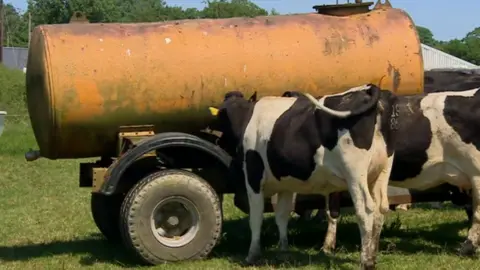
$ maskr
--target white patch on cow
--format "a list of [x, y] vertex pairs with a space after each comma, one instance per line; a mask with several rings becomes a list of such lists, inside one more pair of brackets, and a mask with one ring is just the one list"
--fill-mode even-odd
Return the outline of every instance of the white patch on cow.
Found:
[[131, 51], [132, 50], [128, 49], [126, 51], [127, 56], [131, 56]]
[[246, 63], [243, 67], [243, 72], [246, 73], [247, 71], [247, 67]]
[[103, 42], [103, 39], [101, 38], [98, 39], [100, 40], [98, 41]]
[[173, 41], [171, 39], [167, 37], [166, 39], [165, 37], [165, 43], [168, 44], [169, 44]]

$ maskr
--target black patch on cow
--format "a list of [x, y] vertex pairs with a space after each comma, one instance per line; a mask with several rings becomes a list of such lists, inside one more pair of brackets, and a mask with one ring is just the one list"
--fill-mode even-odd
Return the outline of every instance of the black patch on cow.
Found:
[[329, 194], [329, 198], [328, 196], [329, 202], [329, 206], [330, 216], [335, 219], [339, 217], [340, 214], [341, 198], [342, 193], [340, 192], [336, 192]]
[[231, 91], [225, 94], [224, 101], [219, 108], [218, 116], [216, 118], [210, 126], [211, 129], [222, 131], [222, 134], [218, 141], [219, 146], [232, 156], [232, 160], [229, 169], [229, 178], [234, 184], [236, 192], [240, 193], [245, 191], [245, 176], [243, 170], [244, 155], [241, 140], [246, 127], [253, 113], [253, 109], [255, 104], [254, 97], [256, 101], [256, 92], [248, 101], [240, 91]]
[[459, 135], [464, 143], [469, 144], [473, 144], [480, 152], [480, 121], [479, 123], [480, 115], [480, 91], [478, 91], [471, 97], [451, 96], [447, 96], [445, 100], [444, 115], [447, 122]]
[[235, 156], [238, 152], [237, 149], [241, 144], [241, 139], [243, 138], [243, 134], [250, 119], [253, 113], [255, 102], [248, 101], [241, 96], [234, 92], [230, 92], [226, 94], [224, 103], [220, 106], [217, 118], [212, 126], [213, 129], [219, 130], [223, 133], [218, 142], [219, 146], [227, 151], [231, 156]]
[[[343, 129], [348, 130], [352, 137], [353, 143], [357, 148], [369, 150], [373, 140], [374, 127], [376, 123], [376, 116], [377, 110], [375, 105], [375, 107], [363, 114], [342, 119], [331, 116], [317, 109], [318, 118], [326, 120], [330, 123], [326, 126], [330, 126], [332, 132], [326, 131], [335, 135], [335, 137], [331, 136], [326, 145], [324, 144], [325, 147], [330, 150], [336, 146], [338, 139], [336, 131]], [[368, 102], [371, 96], [365, 91], [360, 91], [352, 93], [344, 95], [329, 97], [325, 99], [325, 106], [333, 109], [342, 111], [345, 110], [351, 110], [360, 106]]]
[[423, 165], [427, 162], [428, 157], [426, 152], [430, 145], [432, 138], [432, 134], [430, 122], [423, 114], [420, 107], [420, 102], [426, 95], [415, 95], [413, 96], [399, 96], [396, 103], [400, 117], [398, 120], [398, 128], [395, 135], [395, 155], [390, 180], [395, 181], [401, 181], [418, 176], [421, 173]]
[[378, 114], [379, 112], [381, 118], [380, 131], [381, 132], [387, 148], [387, 154], [389, 158], [394, 153], [395, 143], [396, 138], [398, 129], [399, 129], [398, 122], [403, 120], [400, 117], [400, 112], [398, 108], [398, 99], [396, 95], [389, 91], [382, 90], [380, 101], [380, 105], [378, 109]]
[[245, 154], [245, 159], [247, 174], [247, 179], [250, 186], [254, 192], [258, 194], [260, 191], [261, 180], [262, 180], [264, 173], [265, 166], [260, 155], [257, 151], [253, 150], [248, 150]]
[[[352, 137], [353, 143], [356, 147], [369, 150], [372, 144], [374, 128], [376, 121], [376, 106], [370, 110], [362, 114], [342, 119], [332, 116], [320, 110], [316, 109], [312, 102], [302, 95], [295, 101], [293, 105], [280, 116], [275, 122], [270, 139], [267, 145], [267, 158], [273, 175], [278, 181], [283, 177], [290, 176], [304, 181], [309, 179], [316, 165], [314, 160], [314, 156], [317, 150], [321, 145], [331, 151], [338, 144], [338, 130], [348, 130]], [[368, 101], [368, 94], [365, 90], [340, 96], [330, 97], [326, 99], [324, 104], [328, 107], [337, 110], [351, 110], [360, 106]]]

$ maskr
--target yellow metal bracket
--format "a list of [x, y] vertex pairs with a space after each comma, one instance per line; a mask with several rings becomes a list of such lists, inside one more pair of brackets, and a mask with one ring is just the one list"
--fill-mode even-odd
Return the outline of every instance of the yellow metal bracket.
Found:
[[104, 178], [106, 171], [107, 173], [108, 168], [98, 167], [94, 168], [93, 167], [92, 174], [92, 192], [99, 192], [105, 180]]
[[[134, 147], [137, 143], [144, 139], [155, 135], [154, 129], [154, 125], [141, 125], [137, 126], [121, 126], [118, 135], [118, 145], [117, 154], [120, 155]], [[145, 156], [155, 156], [155, 150], [144, 155]]]

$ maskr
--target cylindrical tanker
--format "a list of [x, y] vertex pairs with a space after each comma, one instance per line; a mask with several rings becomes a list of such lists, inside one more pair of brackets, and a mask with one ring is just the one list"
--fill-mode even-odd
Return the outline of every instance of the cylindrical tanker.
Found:
[[91, 157], [104, 155], [115, 148], [119, 127], [130, 125], [154, 125], [156, 132], [172, 131], [193, 132], [205, 127], [207, 121], [211, 120], [207, 107], [221, 103], [224, 93], [234, 89], [242, 91], [247, 95], [257, 91], [259, 96], [282, 94], [285, 90], [297, 90], [319, 95], [342, 91], [354, 86], [370, 82], [376, 83], [383, 77], [382, 86], [401, 94], [421, 93], [423, 88], [423, 65], [420, 44], [412, 19], [403, 10], [389, 8], [343, 17], [315, 14], [268, 16], [252, 18], [210, 19], [188, 20], [157, 23], [125, 24], [70, 24], [37, 26], [33, 32], [29, 52], [27, 71], [27, 102], [33, 128], [42, 156], [50, 159]]

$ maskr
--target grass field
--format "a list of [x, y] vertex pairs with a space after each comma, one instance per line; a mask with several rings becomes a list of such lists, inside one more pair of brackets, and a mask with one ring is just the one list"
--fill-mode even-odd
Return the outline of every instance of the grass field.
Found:
[[[9, 117], [5, 133], [0, 138], [0, 269], [71, 269], [78, 268], [109, 269], [141, 267], [133, 257], [120, 246], [112, 246], [101, 237], [92, 220], [89, 208], [89, 189], [78, 188], [78, 165], [81, 160], [60, 161], [38, 160], [27, 164], [23, 157], [24, 152], [30, 148], [35, 148], [36, 144], [27, 118]], [[466, 216], [463, 211], [450, 206], [440, 210], [417, 208], [404, 212], [393, 212], [388, 215], [381, 243], [381, 254], [379, 258], [379, 269], [480, 269], [480, 259], [461, 258], [455, 255], [455, 250], [464, 239], [467, 231]], [[291, 251], [283, 254], [276, 250], [277, 232], [273, 219], [268, 218], [264, 225], [263, 243], [266, 249], [264, 264], [257, 267], [264, 269], [296, 267], [310, 269], [356, 269], [359, 261], [359, 231], [352, 215], [344, 215], [338, 230], [338, 252], [329, 258], [314, 249], [323, 239], [327, 224], [314, 222], [304, 223], [292, 220], [290, 226]], [[237, 269], [242, 267], [240, 262], [246, 255], [249, 243], [248, 221], [242, 213], [233, 206], [232, 199], [228, 198], [225, 205], [226, 219], [223, 237], [220, 244], [214, 250], [210, 259], [201, 261], [158, 266], [152, 269]]]
[[[114, 246], [103, 240], [92, 220], [90, 212], [90, 190], [78, 188], [78, 164], [83, 160], [65, 160], [53, 161], [41, 159], [30, 163], [26, 162], [23, 155], [30, 148], [36, 149], [36, 143], [26, 113], [24, 98], [24, 74], [20, 71], [9, 70], [0, 65], [0, 110], [7, 110], [9, 115], [5, 132], [0, 138], [0, 269], [70, 269], [83, 268], [102, 269], [139, 268], [138, 262], [120, 246]], [[450, 206], [440, 210], [418, 208], [403, 212], [393, 212], [388, 215], [381, 242], [381, 253], [378, 260], [378, 269], [480, 269], [480, 259], [459, 258], [455, 254], [455, 250], [468, 233], [465, 212]], [[327, 224], [316, 222], [303, 223], [293, 220], [289, 223], [291, 251], [283, 254], [276, 250], [277, 232], [273, 219], [267, 218], [263, 228], [263, 244], [266, 248], [264, 262], [258, 268], [264, 269], [283, 268], [328, 269], [357, 269], [359, 264], [359, 231], [352, 215], [343, 215], [338, 230], [338, 252], [329, 258], [315, 250], [315, 246], [322, 242]], [[250, 233], [247, 219], [233, 204], [230, 196], [224, 204], [225, 220], [222, 240], [213, 251], [211, 258], [201, 261], [151, 267], [154, 269], [239, 269], [248, 249]]]

